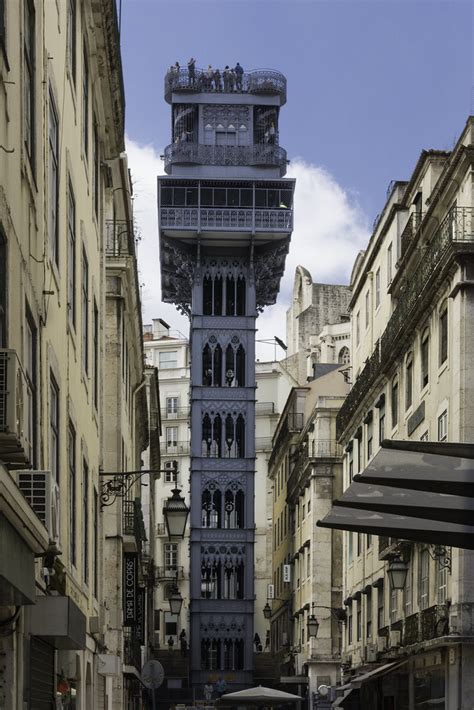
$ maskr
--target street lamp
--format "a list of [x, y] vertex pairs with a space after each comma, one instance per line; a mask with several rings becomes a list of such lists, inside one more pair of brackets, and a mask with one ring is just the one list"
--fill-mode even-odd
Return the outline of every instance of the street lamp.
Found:
[[183, 599], [176, 585], [172, 591], [171, 595], [169, 597], [170, 613], [179, 617], [183, 602]]
[[308, 617], [307, 624], [307, 632], [308, 638], [316, 638], [318, 633], [319, 623], [317, 619], [313, 613]]
[[272, 610], [268, 602], [267, 600], [267, 602], [263, 609], [264, 618], [268, 620], [271, 619], [272, 614]]
[[387, 572], [391, 588], [395, 590], [400, 590], [404, 589], [408, 571], [408, 565], [401, 557], [397, 557], [390, 560]]
[[174, 488], [170, 497], [165, 502], [163, 509], [163, 514], [166, 524], [169, 538], [174, 537], [179, 537], [184, 538], [184, 535], [189, 509], [186, 504], [184, 498], [180, 496], [180, 489]]
[[329, 610], [331, 613], [331, 617], [335, 619], [338, 623], [342, 623], [346, 621], [347, 617], [345, 610], [341, 608], [336, 608], [319, 605], [312, 603], [311, 606], [311, 615], [308, 616], [307, 625], [307, 633], [309, 638], [316, 638], [318, 633], [319, 627], [320, 625], [318, 620], [314, 614], [314, 608], [320, 608]]

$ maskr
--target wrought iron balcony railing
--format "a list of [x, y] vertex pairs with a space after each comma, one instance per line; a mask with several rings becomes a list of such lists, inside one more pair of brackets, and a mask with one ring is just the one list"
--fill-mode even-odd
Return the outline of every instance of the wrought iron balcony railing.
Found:
[[124, 664], [130, 666], [134, 667], [139, 671], [141, 668], [141, 648], [140, 641], [134, 636], [134, 628], [130, 629], [124, 629]]
[[146, 533], [143, 516], [141, 504], [139, 500], [136, 499], [132, 501], [128, 500], [123, 500], [123, 535], [130, 535], [135, 537], [137, 548], [140, 554], [142, 553], [143, 544], [146, 540]]
[[183, 566], [166, 565], [156, 567], [155, 577], [159, 580], [179, 580], [184, 578], [184, 570]]
[[308, 455], [313, 458], [336, 458], [342, 455], [342, 446], [334, 439], [314, 439], [310, 444], [308, 448]]
[[266, 415], [275, 413], [275, 402], [257, 402], [255, 408], [256, 415]]
[[410, 245], [414, 242], [415, 236], [422, 221], [424, 215], [419, 212], [413, 212], [410, 216], [404, 229], [401, 235], [401, 257], [403, 258]]
[[242, 231], [246, 232], [261, 231], [290, 232], [293, 228], [293, 211], [289, 209], [256, 209], [248, 208], [166, 207], [162, 207], [160, 211], [160, 227], [168, 229], [217, 231], [221, 230], [230, 231]]
[[413, 644], [418, 642], [420, 637], [419, 626], [419, 620], [420, 616], [419, 613], [415, 613], [406, 617], [404, 621], [404, 628], [402, 638], [402, 645], [404, 646]]
[[135, 256], [135, 251], [134, 230], [132, 221], [122, 220], [108, 220], [106, 223], [106, 231], [105, 252], [107, 257], [114, 257]]
[[241, 146], [208, 145], [196, 143], [181, 142], [168, 145], [164, 152], [164, 164], [165, 172], [169, 174], [171, 165], [207, 165], [230, 166], [268, 166], [279, 167], [281, 177], [286, 173], [287, 161], [287, 152], [278, 145], [260, 144]]
[[449, 633], [449, 626], [448, 605], [435, 605], [420, 611], [420, 624], [421, 640], [426, 641], [434, 639]]
[[255, 440], [255, 449], [257, 452], [260, 451], [270, 451], [272, 447], [272, 437], [256, 437]]
[[337, 416], [337, 433], [338, 439], [348, 425], [364, 396], [370, 389], [380, 375], [388, 371], [405, 346], [405, 340], [412, 334], [418, 318], [423, 314], [434, 290], [438, 288], [444, 276], [450, 253], [468, 248], [474, 251], [474, 230], [473, 209], [466, 207], [455, 207], [450, 210], [430, 240], [425, 246], [425, 250], [417, 265], [416, 271], [411, 274], [385, 329], [373, 352], [345, 400]]
[[215, 74], [210, 77], [208, 71], [196, 68], [193, 76], [185, 66], [178, 69], [172, 68], [165, 75], [165, 100], [171, 104], [172, 92], [184, 93], [217, 92], [225, 90], [227, 94], [235, 92], [242, 93], [273, 95], [280, 96], [281, 104], [286, 102], [287, 85], [286, 78], [280, 72], [269, 69], [263, 69], [244, 72], [241, 82], [241, 86], [234, 80], [225, 81], [222, 70], [220, 73], [220, 80], [215, 79]]
[[188, 405], [184, 407], [177, 407], [171, 411], [165, 408], [161, 409], [161, 416], [162, 420], [164, 419], [168, 420], [173, 419], [184, 419], [188, 418], [190, 414], [190, 409]]
[[160, 442], [160, 451], [161, 455], [185, 455], [189, 454], [190, 450], [190, 441], [165, 442]]

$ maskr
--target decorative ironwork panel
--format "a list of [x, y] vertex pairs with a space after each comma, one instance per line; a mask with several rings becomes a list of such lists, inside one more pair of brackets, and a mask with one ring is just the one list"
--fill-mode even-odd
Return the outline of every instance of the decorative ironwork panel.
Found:
[[244, 638], [245, 634], [245, 619], [244, 615], [220, 616], [216, 615], [203, 614], [200, 620], [200, 632], [202, 637], [221, 639], [228, 638]]
[[449, 630], [449, 624], [448, 609], [447, 605], [436, 605], [420, 611], [421, 623], [420, 621], [421, 633], [421, 640], [424, 641], [430, 640], [447, 634]]
[[268, 144], [238, 145], [210, 145], [181, 141], [166, 146], [164, 153], [165, 172], [169, 173], [171, 165], [205, 165], [228, 166], [262, 166], [279, 167], [281, 177], [286, 173], [287, 161], [287, 153], [281, 146]]
[[419, 614], [415, 613], [405, 618], [402, 645], [410, 645], [419, 642]]

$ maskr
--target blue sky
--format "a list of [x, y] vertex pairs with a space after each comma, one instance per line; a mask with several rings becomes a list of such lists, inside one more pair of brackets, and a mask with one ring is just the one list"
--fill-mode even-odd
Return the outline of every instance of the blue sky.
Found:
[[168, 66], [177, 60], [184, 64], [192, 54], [200, 66], [234, 64], [238, 60], [246, 69], [266, 67], [280, 69], [288, 78], [288, 102], [281, 113], [280, 140], [291, 158], [300, 157], [327, 170], [344, 189], [355, 196], [371, 221], [381, 209], [389, 180], [408, 177], [422, 148], [450, 149], [472, 108], [473, 62], [473, 4], [459, 0], [372, 0], [368, 2], [336, 0], [324, 2], [317, 0], [194, 0], [122, 0], [121, 33], [127, 109], [127, 135], [138, 143], [152, 145], [159, 154], [170, 139], [169, 106], [163, 101], [163, 76]]
[[[303, 264], [318, 282], [348, 283], [356, 254], [367, 245], [373, 220], [383, 207], [390, 180], [409, 178], [422, 148], [450, 149], [458, 138], [473, 107], [473, 4], [459, 0], [333, 0], [325, 2], [318, 0], [121, 0], [121, 41], [126, 94], [127, 150], [134, 183], [134, 212], [141, 238], [138, 251], [144, 320], [161, 317], [186, 334], [188, 322], [172, 305], [161, 304], [156, 199], [156, 176], [164, 172], [160, 155], [171, 140], [170, 106], [163, 99], [164, 73], [175, 60], [183, 64], [193, 55], [199, 67], [234, 65], [238, 60], [245, 69], [276, 68], [288, 78], [288, 101], [280, 113], [280, 142], [291, 160], [288, 175], [296, 178], [295, 227], [277, 305], [267, 309], [258, 320], [259, 338], [278, 336], [285, 340], [285, 313], [290, 303], [296, 265]], [[259, 352], [261, 359], [274, 355], [272, 346], [269, 353]]]

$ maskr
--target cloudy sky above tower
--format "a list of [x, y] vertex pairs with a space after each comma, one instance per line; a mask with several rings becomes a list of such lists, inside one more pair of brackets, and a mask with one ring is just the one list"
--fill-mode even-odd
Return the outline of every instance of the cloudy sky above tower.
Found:
[[[423, 148], [451, 149], [474, 106], [474, 4], [460, 0], [327, 0], [121, 0], [121, 36], [127, 109], [126, 117], [127, 145], [135, 192], [134, 210], [140, 234], [139, 263], [145, 323], [158, 316], [186, 334], [189, 323], [170, 305], [161, 304], [160, 293], [156, 204], [156, 176], [163, 173], [162, 150], [170, 141], [170, 108], [163, 98], [164, 75], [169, 65], [177, 61], [184, 65], [192, 55], [200, 66], [221, 67], [239, 61], [245, 69], [276, 68], [288, 78], [288, 102], [280, 114], [280, 142], [291, 160], [288, 175], [297, 179], [294, 234], [277, 305], [269, 309], [259, 318], [257, 338], [285, 337], [285, 313], [290, 301], [295, 268], [301, 262], [318, 282], [347, 283], [355, 256], [367, 243], [373, 221], [382, 208], [390, 180], [408, 178]], [[261, 346], [259, 357], [273, 358], [273, 348]]]

